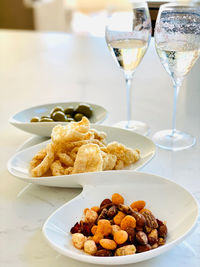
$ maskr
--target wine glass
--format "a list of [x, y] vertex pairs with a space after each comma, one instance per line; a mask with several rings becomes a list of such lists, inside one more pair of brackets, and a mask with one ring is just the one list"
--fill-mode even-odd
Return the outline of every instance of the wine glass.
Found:
[[138, 121], [131, 120], [131, 90], [133, 74], [140, 63], [146, 52], [149, 45], [150, 40], [151, 36], [151, 21], [147, 4], [146, 2], [136, 1], [128, 1], [128, 4], [125, 6], [113, 8], [110, 10], [105, 35], [107, 44], [112, 55], [119, 66], [124, 72], [126, 84], [127, 96], [127, 121], [121, 121], [115, 124], [114, 126], [131, 130], [144, 135], [147, 135], [149, 131], [149, 127], [146, 123]]
[[173, 116], [172, 129], [160, 131], [153, 136], [153, 140], [159, 147], [170, 150], [176, 151], [188, 148], [194, 145], [196, 140], [194, 137], [189, 134], [176, 130], [176, 107], [177, 97], [184, 78], [191, 69], [197, 60], [200, 54], [200, 6], [196, 4], [165, 4], [160, 7], [156, 23], [155, 34], [155, 43], [157, 52], [164, 67], [172, 79], [174, 90], [174, 101]]

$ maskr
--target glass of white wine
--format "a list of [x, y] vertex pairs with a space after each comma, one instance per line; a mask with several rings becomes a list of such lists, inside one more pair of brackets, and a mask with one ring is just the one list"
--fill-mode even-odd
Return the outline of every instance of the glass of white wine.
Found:
[[106, 30], [105, 35], [107, 44], [112, 55], [115, 60], [119, 66], [124, 71], [127, 91], [127, 121], [121, 121], [115, 124], [116, 127], [125, 128], [144, 135], [147, 135], [149, 131], [149, 127], [146, 123], [138, 121], [131, 120], [131, 110], [132, 90], [131, 90], [133, 74], [140, 63], [148, 48], [151, 37], [151, 21], [148, 8], [147, 3], [142, 1], [124, 1], [124, 5], [116, 7], [112, 7], [109, 12], [108, 22], [106, 26]]
[[159, 131], [153, 137], [153, 141], [160, 147], [166, 149], [175, 151], [189, 148], [195, 144], [195, 138], [189, 134], [176, 130], [176, 107], [177, 97], [184, 78], [189, 72], [199, 57], [200, 53], [200, 5], [194, 4], [177, 4], [165, 4], [160, 7], [156, 23], [155, 34], [155, 41], [156, 49], [162, 64], [172, 80], [174, 89], [174, 101], [173, 116], [172, 129]]

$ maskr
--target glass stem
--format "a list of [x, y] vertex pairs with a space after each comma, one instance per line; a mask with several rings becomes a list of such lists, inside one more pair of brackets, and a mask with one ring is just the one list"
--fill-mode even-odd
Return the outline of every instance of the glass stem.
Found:
[[126, 95], [127, 101], [127, 123], [126, 128], [131, 128], [130, 124], [131, 120], [131, 115], [132, 111], [131, 107], [132, 93], [131, 86], [132, 88], [132, 81], [133, 75], [131, 74], [127, 74], [125, 73], [126, 88], [126, 92], [127, 96]]
[[174, 95], [173, 108], [173, 112], [172, 127], [172, 131], [171, 136], [173, 137], [175, 133], [176, 129], [176, 115], [177, 99], [180, 88], [182, 84], [182, 80], [177, 80], [179, 81], [174, 82]]

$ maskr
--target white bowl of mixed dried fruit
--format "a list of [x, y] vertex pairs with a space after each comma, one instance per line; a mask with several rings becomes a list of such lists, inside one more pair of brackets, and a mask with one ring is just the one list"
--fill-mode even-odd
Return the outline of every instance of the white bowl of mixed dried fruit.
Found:
[[96, 264], [109, 265], [119, 265], [140, 262], [154, 257], [168, 250], [182, 241], [193, 229], [197, 221], [198, 213], [198, 206], [196, 201], [188, 191], [179, 185], [173, 182], [161, 177], [149, 174], [130, 171], [115, 171], [117, 172], [94, 173], [89, 173], [83, 177], [80, 182], [83, 186], [83, 190], [81, 194], [54, 212], [47, 220], [43, 227], [43, 234], [51, 246], [60, 253], [67, 256], [80, 261]]

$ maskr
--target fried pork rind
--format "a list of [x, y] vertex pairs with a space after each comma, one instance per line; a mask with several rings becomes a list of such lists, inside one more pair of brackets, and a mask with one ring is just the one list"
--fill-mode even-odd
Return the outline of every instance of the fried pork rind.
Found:
[[80, 122], [72, 122], [64, 126], [60, 125], [55, 126], [52, 131], [51, 138], [54, 144], [61, 143], [72, 142], [84, 140], [88, 139], [88, 137], [91, 137], [91, 133], [88, 133], [90, 126], [89, 120], [85, 117], [84, 116]]
[[124, 165], [124, 166], [129, 165], [139, 160], [140, 156], [140, 151], [136, 149], [137, 150], [134, 150], [130, 148], [128, 148], [122, 144], [115, 142], [111, 142], [113, 143], [109, 143], [106, 148], [106, 151], [109, 153], [117, 156], [117, 159], [123, 161]]
[[90, 129], [90, 125], [89, 120], [84, 116], [80, 122], [71, 122], [65, 126], [59, 125], [53, 128], [51, 139], [51, 143], [47, 145], [47, 147], [38, 152], [33, 158], [30, 163], [30, 174], [34, 177], [38, 177], [50, 175], [56, 176], [73, 174], [78, 173], [112, 170], [119, 170], [135, 162], [140, 158], [140, 154], [139, 150], [134, 150], [116, 142], [113, 142], [107, 145], [106, 142], [106, 133], [98, 131], [94, 129]]
[[53, 162], [50, 167], [51, 171], [53, 176], [58, 176], [63, 175], [65, 174], [65, 170], [60, 161], [58, 160], [57, 160]]
[[78, 173], [91, 172], [102, 171], [103, 169], [103, 161], [100, 148], [99, 147], [97, 144], [88, 144], [81, 146], [78, 151], [76, 159], [74, 164], [74, 168], [72, 172], [73, 174]]
[[[48, 144], [46, 148], [46, 154], [45, 156], [37, 166], [33, 167], [33, 165], [34, 164], [30, 163], [30, 171], [32, 176], [35, 177], [40, 177], [47, 172], [54, 160], [54, 148], [53, 144]], [[36, 156], [37, 159], [38, 155], [38, 153]], [[34, 161], [34, 158], [33, 159]]]
[[103, 162], [103, 170], [112, 170], [115, 166], [117, 160], [117, 156], [115, 155], [113, 155], [108, 153], [108, 154], [102, 151], [101, 150]]
[[57, 155], [59, 159], [60, 162], [66, 166], [73, 166], [74, 165], [74, 161], [73, 160], [68, 154], [59, 152], [58, 154], [57, 152]]

